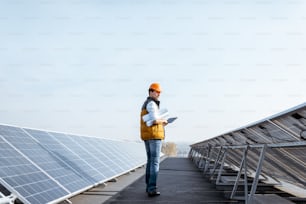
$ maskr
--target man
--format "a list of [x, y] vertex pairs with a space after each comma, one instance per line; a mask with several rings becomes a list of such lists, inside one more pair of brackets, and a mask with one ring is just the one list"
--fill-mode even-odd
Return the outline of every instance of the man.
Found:
[[[150, 197], [160, 195], [160, 193], [157, 189], [157, 179], [159, 170], [160, 154], [162, 142], [164, 138], [165, 133], [164, 132], [164, 127], [167, 123], [167, 120], [159, 118], [159, 106], [160, 102], [158, 99], [160, 95], [161, 91], [161, 86], [157, 83], [152, 83], [149, 88], [149, 96], [144, 103], [142, 107], [141, 114], [141, 139], [144, 141], [147, 155], [146, 178], [146, 191]], [[150, 118], [153, 119], [153, 124], [148, 127], [142, 117], [147, 114], [149, 114]]]

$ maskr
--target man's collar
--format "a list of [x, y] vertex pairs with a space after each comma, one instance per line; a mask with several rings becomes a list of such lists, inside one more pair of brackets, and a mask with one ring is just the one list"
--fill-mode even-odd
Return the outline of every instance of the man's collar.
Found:
[[160, 101], [155, 99], [154, 98], [149, 96], [147, 99], [149, 100], [153, 100], [159, 107]]

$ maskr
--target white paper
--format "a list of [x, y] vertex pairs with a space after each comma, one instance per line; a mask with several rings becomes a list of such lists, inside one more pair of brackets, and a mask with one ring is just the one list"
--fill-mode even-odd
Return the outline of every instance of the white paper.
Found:
[[161, 119], [167, 119], [169, 117], [169, 113], [167, 109], [161, 109], [157, 115], [157, 117], [156, 118], [152, 118], [152, 115], [149, 113], [143, 116], [142, 117], [142, 118], [146, 124], [148, 126], [152, 126], [154, 121], [154, 120]]

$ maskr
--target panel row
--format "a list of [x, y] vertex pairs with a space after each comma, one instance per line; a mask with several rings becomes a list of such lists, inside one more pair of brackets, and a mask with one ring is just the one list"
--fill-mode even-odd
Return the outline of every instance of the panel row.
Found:
[[262, 168], [260, 174], [266, 176], [275, 180], [293, 184], [306, 190], [306, 115], [306, 102], [300, 105], [287, 110], [278, 114], [246, 126], [238, 128], [234, 130], [210, 139], [191, 145], [190, 157], [195, 158], [202, 158], [199, 160], [213, 161], [219, 165], [221, 164], [220, 155], [223, 155], [223, 164], [239, 169], [244, 159], [244, 151], [247, 150], [245, 158], [249, 175], [258, 171], [260, 163], [259, 159], [263, 148], [265, 147], [264, 158], [262, 162]]
[[143, 144], [139, 143], [125, 142], [109, 140], [95, 137], [90, 137], [71, 135], [60, 133], [52, 132], [0, 125], [0, 142], [1, 147], [0, 151], [0, 183], [16, 195], [25, 203], [30, 203], [37, 204], [57, 202], [87, 189], [95, 185], [103, 182], [143, 165], [146, 161]]

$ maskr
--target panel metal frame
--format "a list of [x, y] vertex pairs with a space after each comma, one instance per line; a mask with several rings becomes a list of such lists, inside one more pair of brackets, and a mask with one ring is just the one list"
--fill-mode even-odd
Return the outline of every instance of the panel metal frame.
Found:
[[[239, 128], [216, 137], [196, 143], [190, 146], [191, 158], [196, 152], [200, 153], [204, 148], [208, 155], [202, 155], [205, 163], [204, 173], [211, 172], [210, 179], [212, 179], [216, 171], [219, 171], [216, 180], [216, 185], [221, 185], [222, 172], [225, 165], [233, 168], [237, 170], [237, 176], [231, 192], [231, 198], [235, 198], [239, 180], [241, 182], [241, 174], [243, 174], [244, 188], [244, 197], [245, 203], [252, 203], [258, 184], [260, 177], [275, 184], [281, 184], [283, 181], [288, 182], [287, 178], [298, 182], [303, 185], [306, 191], [306, 183], [298, 178], [298, 170], [302, 172], [302, 169], [296, 169], [306, 167], [305, 157], [295, 156], [293, 151], [286, 151], [286, 148], [306, 147], [306, 139], [299, 135], [294, 125], [294, 120], [299, 120], [299, 118], [293, 117], [293, 114], [300, 114], [306, 122], [305, 116], [306, 110], [306, 103], [302, 104], [249, 125]], [[280, 178], [274, 175], [280, 175], [281, 177], [287, 168], [288, 172], [293, 174], [284, 179], [284, 176]], [[292, 167], [286, 166], [286, 159], [297, 163]], [[251, 188], [248, 193], [248, 187], [251, 183], [248, 183], [248, 176], [253, 177]], [[276, 174], [270, 174], [269, 169], [274, 167], [277, 168]], [[218, 148], [218, 154], [212, 154]], [[266, 163], [273, 160], [274, 164]], [[240, 151], [233, 150], [243, 150], [242, 156]], [[246, 140], [240, 138], [245, 136]], [[239, 154], [242, 158], [237, 158]], [[215, 165], [210, 165], [213, 161]]]

